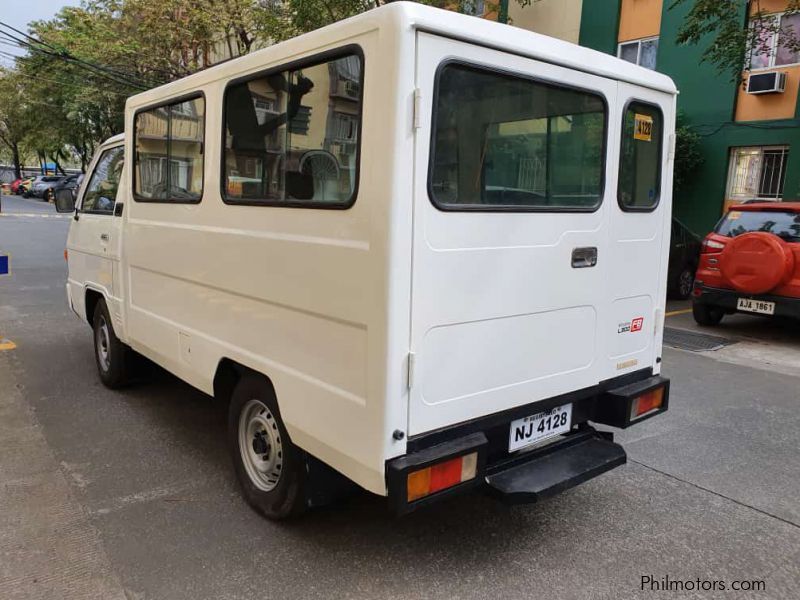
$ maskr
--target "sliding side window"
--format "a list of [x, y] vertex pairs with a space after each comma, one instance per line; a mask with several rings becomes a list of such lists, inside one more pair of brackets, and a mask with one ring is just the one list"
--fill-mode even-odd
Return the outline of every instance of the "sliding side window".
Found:
[[660, 109], [654, 105], [631, 101], [627, 106], [624, 114], [619, 169], [618, 200], [622, 209], [628, 211], [651, 211], [657, 206], [660, 194], [661, 162], [661, 153], [663, 133], [663, 117]]
[[273, 72], [227, 86], [224, 100], [225, 138], [223, 176], [223, 197], [227, 203], [306, 207], [345, 208], [352, 204], [356, 190], [359, 136], [361, 116], [362, 58], [355, 53], [326, 61], [313, 63], [291, 70]]
[[499, 210], [592, 211], [599, 206], [602, 198], [607, 112], [604, 100], [599, 94], [457, 63], [449, 63], [440, 68], [436, 93], [429, 188], [430, 196], [436, 206], [445, 210]]
[[135, 137], [134, 198], [139, 201], [186, 203], [199, 202], [203, 192], [203, 163], [205, 99], [199, 97], [138, 112], [135, 118]]

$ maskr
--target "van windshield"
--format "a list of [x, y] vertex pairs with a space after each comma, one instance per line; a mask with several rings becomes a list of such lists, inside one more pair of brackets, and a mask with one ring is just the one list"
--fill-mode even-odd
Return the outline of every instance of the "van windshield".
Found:
[[730, 237], [734, 237], [749, 232], [766, 232], [771, 233], [791, 242], [800, 242], [800, 213], [785, 211], [730, 211], [720, 222], [716, 229], [716, 233]]
[[602, 192], [606, 119], [604, 100], [597, 94], [476, 67], [450, 63], [441, 69], [438, 79], [430, 179], [431, 200], [440, 208], [460, 210], [592, 210], [599, 205]]

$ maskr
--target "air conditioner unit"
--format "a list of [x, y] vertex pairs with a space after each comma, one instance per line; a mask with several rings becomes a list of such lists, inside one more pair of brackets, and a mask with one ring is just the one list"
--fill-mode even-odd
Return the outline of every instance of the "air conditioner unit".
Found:
[[783, 93], [785, 89], [786, 77], [786, 72], [765, 72], [763, 73], [751, 73], [747, 82], [747, 94]]

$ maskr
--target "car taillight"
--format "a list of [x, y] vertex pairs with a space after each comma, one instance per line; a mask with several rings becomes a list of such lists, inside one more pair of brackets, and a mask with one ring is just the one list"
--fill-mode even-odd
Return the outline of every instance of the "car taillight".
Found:
[[65, 261], [68, 261], [68, 251], [65, 247], [64, 252], [64, 257]]
[[475, 478], [477, 467], [477, 452], [468, 454], [447, 460], [409, 473], [407, 477], [407, 498], [408, 502], [420, 499], [431, 494]]
[[713, 239], [707, 238], [703, 240], [701, 247], [701, 252], [706, 254], [713, 253], [719, 253], [725, 248], [725, 244]]
[[652, 411], [662, 407], [664, 398], [664, 388], [660, 387], [649, 391], [636, 398], [631, 405], [631, 411], [630, 420], [632, 421]]

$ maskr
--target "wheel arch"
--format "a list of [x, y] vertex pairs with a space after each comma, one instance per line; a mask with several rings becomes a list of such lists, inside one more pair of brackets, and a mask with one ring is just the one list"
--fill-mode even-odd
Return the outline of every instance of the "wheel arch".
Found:
[[91, 287], [86, 287], [84, 294], [85, 310], [86, 320], [91, 327], [93, 324], [93, 318], [96, 307], [100, 300], [105, 301], [105, 295], [100, 291]]
[[251, 368], [228, 357], [224, 357], [219, 360], [213, 379], [213, 395], [216, 400], [228, 402], [238, 382], [246, 375], [253, 375], [264, 379], [270, 388], [273, 395], [277, 401], [278, 399], [272, 379], [266, 374]]

